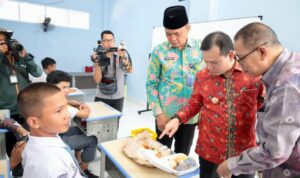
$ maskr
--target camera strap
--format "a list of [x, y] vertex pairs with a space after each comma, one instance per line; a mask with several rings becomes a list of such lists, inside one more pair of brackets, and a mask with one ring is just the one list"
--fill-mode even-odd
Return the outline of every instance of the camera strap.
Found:
[[4, 64], [12, 70], [15, 71], [15, 72], [20, 74], [26, 81], [30, 83], [31, 81], [30, 82], [29, 78], [28, 74], [27, 74], [23, 71], [18, 68], [14, 65], [13, 65], [9, 62], [8, 61], [6, 56], [5, 55], [6, 60], [3, 60], [3, 64]]
[[[116, 77], [116, 61], [117, 57], [114, 53], [113, 58], [113, 79], [117, 78]], [[108, 70], [108, 66], [106, 66], [102, 73], [102, 77], [103, 75], [105, 78], [105, 74], [106, 74]]]

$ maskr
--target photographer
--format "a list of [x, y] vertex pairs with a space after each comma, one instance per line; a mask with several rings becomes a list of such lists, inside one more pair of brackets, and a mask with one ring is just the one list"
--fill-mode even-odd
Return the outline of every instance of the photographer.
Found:
[[[24, 120], [20, 115], [19, 111], [17, 107], [17, 97], [18, 93], [30, 83], [28, 75], [29, 73], [37, 77], [41, 76], [42, 72], [41, 68], [39, 68], [33, 60], [33, 56], [26, 51], [21, 44], [17, 42], [17, 40], [11, 38], [13, 31], [0, 28], [0, 109], [9, 109], [12, 118], [19, 123], [24, 126], [26, 124]], [[9, 157], [16, 142], [16, 138], [12, 133], [8, 132], [6, 135], [7, 144], [6, 142], [6, 149]]]
[[124, 88], [125, 84], [124, 79], [124, 74], [132, 72], [132, 64], [130, 59], [128, 55], [126, 55], [124, 49], [121, 47], [117, 48], [113, 48], [115, 44], [114, 34], [108, 30], [106, 30], [101, 33], [101, 41], [100, 45], [96, 51], [92, 56], [92, 60], [95, 61], [94, 70], [94, 74], [93, 76], [95, 81], [98, 85], [96, 94], [95, 101], [101, 101], [109, 105], [122, 113], [123, 108], [124, 96]]

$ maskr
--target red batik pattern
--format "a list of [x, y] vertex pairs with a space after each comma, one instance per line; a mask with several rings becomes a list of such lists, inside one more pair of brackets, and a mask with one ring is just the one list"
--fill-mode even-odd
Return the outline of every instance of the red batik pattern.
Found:
[[183, 123], [186, 123], [191, 117], [200, 112], [199, 119], [199, 135], [196, 148], [196, 152], [205, 159], [214, 163], [218, 164], [230, 157], [237, 155], [246, 149], [256, 145], [255, 127], [256, 121], [256, 113], [258, 108], [262, 106], [261, 98], [264, 92], [264, 88], [260, 78], [253, 78], [243, 73], [239, 65], [236, 64], [231, 76], [227, 78], [223, 76], [211, 76], [206, 68], [197, 74], [193, 92], [188, 104], [177, 113], [181, 119]]

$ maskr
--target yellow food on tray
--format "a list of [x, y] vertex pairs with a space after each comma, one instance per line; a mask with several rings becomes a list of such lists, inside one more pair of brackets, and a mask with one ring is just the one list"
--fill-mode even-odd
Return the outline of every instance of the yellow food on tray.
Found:
[[151, 138], [154, 140], [156, 140], [157, 136], [156, 132], [155, 132], [152, 130], [148, 128], [141, 128], [137, 129], [131, 131], [131, 136], [134, 137], [135, 137], [139, 134], [145, 131], [149, 132], [151, 134]]

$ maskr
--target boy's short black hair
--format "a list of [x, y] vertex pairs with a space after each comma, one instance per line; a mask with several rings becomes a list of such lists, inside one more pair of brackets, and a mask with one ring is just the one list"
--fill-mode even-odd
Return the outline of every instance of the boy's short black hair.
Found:
[[37, 82], [39, 83], [35, 83], [31, 84], [22, 90], [21, 91], [18, 95], [18, 96], [17, 100], [19, 109], [24, 118], [26, 118], [26, 119], [31, 116], [41, 117], [42, 115], [42, 109], [44, 106], [44, 98], [46, 98], [47, 97], [62, 91], [58, 88], [58, 87], [52, 84], [47, 83], [43, 82]]
[[70, 82], [71, 84], [71, 80], [72, 80], [70, 75], [69, 74], [65, 72], [60, 70], [55, 70], [57, 71], [54, 71], [48, 74], [47, 78], [46, 79], [47, 82], [53, 84], [57, 84], [61, 82]]
[[43, 68], [43, 69], [47, 69], [50, 65], [56, 64], [56, 62], [53, 58], [47, 57], [45, 57], [41, 62], [41, 64]]

